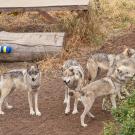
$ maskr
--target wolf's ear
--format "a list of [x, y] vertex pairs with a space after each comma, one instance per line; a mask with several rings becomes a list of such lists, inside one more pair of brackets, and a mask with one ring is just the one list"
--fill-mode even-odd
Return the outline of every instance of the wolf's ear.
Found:
[[30, 64], [28, 63], [26, 63], [26, 69], [29, 70], [30, 68]]
[[131, 48], [129, 49], [128, 50], [129, 57], [130, 57], [135, 54], [135, 50]]
[[130, 48], [126, 48], [123, 53], [125, 56], [131, 57], [133, 53], [132, 49]]
[[119, 69], [117, 69], [118, 73], [122, 74], [121, 73], [123, 72]]
[[82, 73], [79, 69], [78, 71], [79, 73], [81, 78], [83, 78], [83, 74]]
[[125, 56], [129, 56], [129, 48], [126, 47], [123, 52], [123, 53]]
[[69, 70], [73, 73], [74, 72], [74, 68], [72, 67], [71, 66]]
[[130, 57], [132, 56], [132, 53], [131, 49], [128, 49], [127, 52], [127, 56]]
[[38, 70], [39, 68], [39, 66], [36, 62], [35, 65]]
[[60, 69], [61, 73], [62, 72], [64, 71], [64, 67], [62, 66]]

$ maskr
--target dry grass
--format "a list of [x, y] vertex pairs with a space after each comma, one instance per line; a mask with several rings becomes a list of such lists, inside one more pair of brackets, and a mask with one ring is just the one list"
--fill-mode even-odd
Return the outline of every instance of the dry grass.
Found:
[[89, 8], [88, 12], [81, 13], [81, 14], [79, 17], [75, 14], [70, 14], [68, 18], [65, 18], [62, 20], [65, 28], [68, 33], [73, 37], [79, 41], [79, 42], [75, 44], [78, 45], [78, 43], [84, 43], [88, 45], [99, 45], [108, 37], [112, 36], [113, 33], [117, 33], [124, 29], [128, 29], [134, 25], [135, 23], [135, 2], [132, 0], [113, 0], [109, 2], [108, 0], [100, 0], [100, 8], [97, 8], [94, 2]]
[[0, 64], [0, 75], [6, 72], [7, 71], [9, 70], [2, 64]]
[[[98, 46], [96, 45], [101, 45], [104, 41], [111, 37], [115, 35], [119, 35], [122, 32], [132, 30], [132, 26], [133, 28], [135, 24], [135, 4], [134, 0], [114, 0], [110, 1], [106, 0], [100, 0], [100, 9], [96, 7], [95, 3], [89, 7], [89, 8], [88, 12], [81, 12], [79, 15], [75, 12], [71, 14], [70, 12], [62, 13], [55, 12], [54, 15], [55, 15], [59, 16], [60, 20], [64, 25], [63, 28], [69, 35], [69, 39], [67, 43], [66, 48], [67, 52], [64, 52], [64, 56], [63, 54], [62, 57], [58, 58], [52, 58], [51, 60], [49, 59], [46, 61], [42, 61], [41, 64], [43, 69], [47, 69], [48, 62], [52, 62], [48, 65], [55, 65], [51, 67], [55, 67], [58, 68], [62, 62], [68, 58], [77, 57], [75, 53], [79, 53], [78, 49], [72, 49], [75, 48], [87, 46], [97, 48]], [[58, 67], [56, 66], [57, 64], [55, 63], [58, 63]], [[82, 56], [81, 53], [80, 56]], [[46, 65], [46, 67], [43, 66]]]

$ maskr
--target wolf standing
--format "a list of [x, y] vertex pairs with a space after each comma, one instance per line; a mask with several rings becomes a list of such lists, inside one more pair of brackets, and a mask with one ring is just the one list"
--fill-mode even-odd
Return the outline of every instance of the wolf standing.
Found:
[[[2, 106], [4, 102], [7, 108], [11, 109], [13, 107], [10, 105], [8, 105], [7, 98], [10, 93], [15, 89], [19, 89], [22, 88], [27, 90], [28, 92], [28, 99], [30, 111], [30, 115], [34, 115], [35, 114], [39, 116], [41, 115], [41, 114], [38, 108], [38, 92], [40, 88], [41, 82], [41, 73], [37, 65], [29, 66], [28, 64], [27, 69], [18, 69], [12, 70], [2, 75], [1, 74], [0, 87], [0, 114], [4, 114], [4, 112], [2, 110]], [[34, 111], [32, 103], [32, 98], [34, 94], [35, 110], [36, 111]]]

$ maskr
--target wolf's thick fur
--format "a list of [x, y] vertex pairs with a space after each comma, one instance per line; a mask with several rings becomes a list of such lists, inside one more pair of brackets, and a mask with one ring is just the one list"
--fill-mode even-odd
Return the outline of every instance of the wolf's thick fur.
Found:
[[113, 54], [99, 53], [95, 54], [90, 56], [87, 62], [87, 63], [86, 67], [88, 72], [88, 76], [89, 80], [94, 81], [96, 78], [100, 69], [103, 70], [109, 71], [107, 70], [112, 67], [114, 63], [114, 59], [115, 61], [119, 61], [130, 57], [135, 54], [135, 50], [133, 49], [126, 48], [121, 54], [116, 54], [118, 55]]
[[[62, 78], [67, 88], [65, 91], [65, 96], [64, 103], [66, 103], [65, 115], [66, 113], [67, 115], [70, 111], [70, 103], [71, 93], [68, 91], [72, 90], [81, 89], [82, 86], [84, 81], [84, 73], [83, 69], [79, 63], [75, 60], [69, 60], [65, 61], [62, 67], [63, 71], [63, 76]], [[77, 107], [78, 101], [79, 100], [75, 99], [73, 112], [71, 113], [75, 114], [78, 113]]]
[[[75, 92], [74, 91], [75, 96], [77, 95], [77, 98], [80, 98], [82, 102], [84, 106], [84, 111], [81, 116], [81, 125], [84, 127], [88, 126], [84, 122], [84, 120], [87, 113], [89, 113], [90, 110], [94, 102], [97, 97], [105, 96], [109, 95], [110, 97], [111, 102], [114, 108], [116, 108], [116, 102], [115, 98], [118, 94], [118, 93], [123, 85], [125, 84], [128, 79], [133, 77], [135, 73], [133, 68], [126, 66], [121, 66], [114, 71], [113, 74], [108, 77], [103, 78], [99, 80], [92, 82], [89, 84], [82, 88], [81, 92]], [[80, 93], [80, 97], [78, 95]]]
[[[70, 95], [71, 96], [69, 92], [71, 90], [81, 89], [82, 86], [84, 81], [84, 74], [83, 69], [79, 63], [77, 61], [73, 60], [69, 60], [65, 62], [63, 66], [63, 80], [66, 85], [67, 89], [65, 92], [65, 96], [64, 103], [66, 103], [65, 115], [66, 113], [67, 115], [70, 111], [70, 97], [71, 99]], [[77, 107], [78, 101], [79, 100], [75, 99], [73, 112], [71, 113], [75, 114], [78, 113]]]
[[[27, 90], [28, 92], [28, 99], [30, 110], [30, 114], [32, 115], [36, 114], [36, 115], [40, 116], [41, 114], [38, 109], [38, 90], [40, 89], [41, 79], [41, 73], [37, 65], [33, 65], [35, 66], [27, 66], [27, 69], [18, 69], [12, 70], [2, 75], [1, 74], [0, 87], [0, 94], [1, 92], [0, 101], [0, 114], [4, 114], [4, 112], [2, 110], [2, 105], [5, 100], [5, 104], [7, 108], [12, 108], [12, 106], [8, 105], [7, 98], [10, 93], [15, 89], [22, 89], [22, 88]], [[35, 112], [32, 105], [32, 96], [34, 92], [35, 102]]]

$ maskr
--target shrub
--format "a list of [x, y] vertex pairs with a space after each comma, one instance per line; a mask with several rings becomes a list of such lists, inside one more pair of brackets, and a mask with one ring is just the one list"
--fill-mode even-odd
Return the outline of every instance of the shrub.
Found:
[[[112, 114], [115, 120], [116, 121], [110, 124], [111, 123], [107, 124], [109, 125], [105, 124], [104, 135], [108, 135], [108, 133], [110, 133], [109, 135], [135, 135], [135, 93], [133, 90], [133, 92], [130, 97], [129, 97], [122, 102], [120, 104], [118, 108], [112, 110]], [[117, 133], [114, 131], [117, 131], [112, 129], [117, 129], [118, 132]]]

